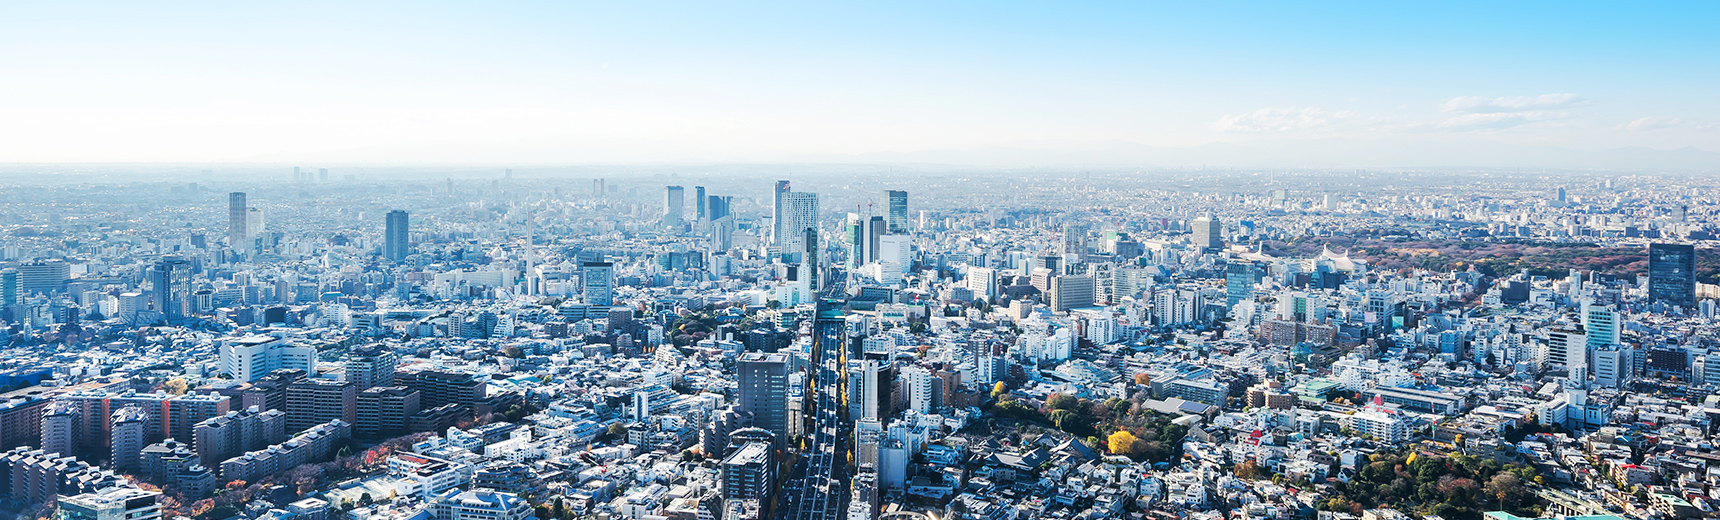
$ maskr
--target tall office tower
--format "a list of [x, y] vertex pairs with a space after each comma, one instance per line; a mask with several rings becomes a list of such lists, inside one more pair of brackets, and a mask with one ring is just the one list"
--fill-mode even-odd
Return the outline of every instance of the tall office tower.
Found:
[[243, 192], [230, 192], [229, 197], [229, 223], [228, 244], [230, 248], [240, 251], [249, 251], [250, 247], [246, 217], [248, 212], [247, 195]]
[[1564, 205], [1567, 201], [1567, 192], [1566, 188], [1561, 186], [1556, 189], [1556, 200], [1560, 206]]
[[149, 279], [152, 287], [151, 295], [154, 308], [170, 319], [179, 319], [190, 315], [190, 305], [192, 273], [193, 265], [182, 257], [169, 255], [156, 262], [149, 273]]
[[752, 414], [754, 426], [776, 434], [779, 444], [791, 438], [787, 412], [789, 359], [787, 353], [770, 353], [753, 351], [742, 354], [738, 361], [738, 410]]
[[293, 178], [295, 183], [300, 183], [305, 182], [300, 167], [295, 166], [293, 169]]
[[221, 342], [218, 348], [218, 359], [222, 371], [237, 381], [250, 382], [262, 379], [278, 369], [299, 370], [312, 373], [317, 356], [316, 348], [289, 344], [283, 339], [270, 336], [252, 335], [232, 340]]
[[882, 216], [872, 216], [866, 222], [866, 227], [864, 233], [866, 242], [864, 263], [879, 262], [882, 237], [887, 234], [887, 220]]
[[809, 290], [814, 293], [819, 292], [822, 272], [821, 252], [818, 239], [818, 230], [809, 228], [802, 231], [804, 235], [802, 242], [804, 249], [802, 257], [802, 264], [805, 268], [809, 283]]
[[679, 226], [684, 220], [684, 188], [681, 186], [666, 186], [665, 190], [664, 207], [664, 212], [662, 217], [662, 221], [665, 226]]
[[1587, 335], [1585, 347], [1590, 350], [1610, 345], [1617, 345], [1621, 343], [1621, 332], [1622, 326], [1619, 313], [1611, 306], [1585, 301], [1581, 307], [1583, 325]]
[[140, 407], [125, 407], [114, 412], [111, 417], [110, 452], [110, 462], [116, 470], [140, 470], [139, 456], [146, 443], [146, 427], [150, 416]]
[[707, 197], [705, 205], [705, 216], [706, 220], [713, 223], [730, 215], [729, 207], [731, 207], [733, 198], [732, 196], [722, 196], [712, 195]]
[[1207, 213], [1198, 218], [1191, 221], [1192, 239], [1195, 246], [1206, 252], [1214, 252], [1222, 250], [1224, 246], [1222, 240], [1222, 223], [1211, 214]]
[[845, 268], [853, 269], [865, 263], [867, 257], [866, 253], [869, 240], [864, 231], [865, 227], [865, 222], [858, 213], [847, 213], [844, 225], [844, 236], [847, 247], [847, 259], [844, 264]]
[[386, 217], [384, 254], [385, 258], [393, 262], [403, 262], [410, 253], [409, 238], [409, 212], [402, 210], [393, 210], [388, 213]]
[[790, 192], [779, 194], [781, 207], [782, 220], [777, 228], [781, 231], [777, 244], [783, 253], [804, 251], [804, 229], [818, 229], [818, 194], [805, 192]]
[[421, 410], [421, 395], [418, 391], [402, 386], [380, 386], [367, 389], [358, 393], [356, 400], [356, 421], [354, 427], [355, 436], [367, 439], [383, 439], [407, 434], [408, 418]]
[[707, 205], [708, 199], [705, 191], [705, 187], [701, 186], [695, 186], [695, 203], [696, 209], [695, 222], [704, 223], [708, 222]]
[[318, 172], [319, 176], [319, 182], [324, 183], [328, 183], [328, 170], [325, 168], [319, 168]]
[[785, 216], [783, 202], [783, 195], [791, 192], [790, 182], [786, 180], [780, 180], [775, 183], [772, 194], [772, 226], [771, 243], [778, 244], [783, 240], [784, 220]]
[[1258, 275], [1258, 271], [1254, 264], [1246, 261], [1237, 261], [1227, 265], [1226, 272], [1227, 306], [1234, 306], [1241, 301], [1253, 299], [1253, 292]]
[[356, 421], [356, 404], [357, 390], [355, 385], [350, 382], [321, 379], [301, 379], [289, 385], [286, 402], [287, 426], [288, 431], [297, 432], [337, 419], [353, 425]]
[[87, 492], [71, 496], [62, 496], [57, 501], [57, 510], [54, 518], [61, 520], [160, 520], [162, 516], [159, 504], [161, 493], [124, 486], [111, 486], [97, 491]]
[[908, 195], [906, 191], [900, 190], [885, 190], [883, 194], [886, 201], [886, 214], [888, 225], [888, 231], [893, 234], [905, 234], [909, 232], [909, 222]]
[[1066, 223], [1063, 227], [1062, 255], [1075, 255], [1078, 261], [1085, 262], [1087, 257], [1089, 228], [1086, 224], [1076, 223]]
[[21, 277], [18, 269], [11, 267], [0, 269], [0, 307], [9, 308], [20, 303], [22, 294]]
[[723, 482], [723, 502], [728, 503], [738, 503], [742, 501], [756, 501], [760, 504], [768, 504], [776, 486], [775, 473], [774, 449], [771, 445], [761, 442], [750, 442], [740, 447], [723, 460], [721, 464], [721, 471]]
[[609, 262], [582, 262], [580, 278], [583, 287], [582, 292], [586, 304], [594, 306], [613, 306], [613, 264]]
[[342, 363], [344, 367], [342, 379], [354, 383], [360, 391], [374, 387], [385, 387], [394, 385], [397, 357], [394, 351], [383, 345], [370, 345], [353, 349], [343, 356]]
[[75, 402], [55, 400], [51, 402], [43, 411], [41, 422], [41, 447], [45, 453], [55, 453], [67, 455], [74, 455], [81, 444], [79, 434], [81, 430], [80, 421], [80, 408]]
[[716, 251], [725, 251], [732, 246], [732, 235], [735, 229], [734, 217], [728, 212], [732, 202], [732, 196], [709, 196], [707, 203], [707, 218], [710, 224], [709, 230], [712, 249]]
[[1657, 302], [1672, 306], [1679, 306], [1687, 309], [1695, 307], [1695, 276], [1696, 254], [1693, 244], [1665, 244], [1657, 243], [1649, 245], [1649, 299], [1651, 303]]

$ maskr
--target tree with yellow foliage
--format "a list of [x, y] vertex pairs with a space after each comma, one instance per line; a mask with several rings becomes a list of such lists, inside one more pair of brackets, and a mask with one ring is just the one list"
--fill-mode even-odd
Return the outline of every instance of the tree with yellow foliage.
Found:
[[1126, 430], [1119, 430], [1107, 437], [1109, 450], [1112, 454], [1127, 455], [1137, 439], [1133, 434]]
[[163, 385], [166, 391], [171, 395], [182, 395], [186, 393], [189, 384], [182, 378], [175, 378], [166, 381]]

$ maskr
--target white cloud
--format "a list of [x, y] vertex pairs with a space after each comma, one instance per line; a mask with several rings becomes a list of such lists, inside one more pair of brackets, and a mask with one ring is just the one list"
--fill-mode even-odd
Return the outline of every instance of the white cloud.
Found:
[[1572, 93], [1551, 93], [1537, 96], [1507, 96], [1501, 97], [1465, 96], [1452, 98], [1443, 104], [1442, 108], [1449, 112], [1484, 113], [1495, 113], [1518, 112], [1528, 110], [1542, 110], [1577, 106], [1586, 100]]
[[1679, 118], [1669, 118], [1654, 116], [1640, 118], [1620, 126], [1620, 128], [1635, 132], [1648, 131], [1671, 128], [1684, 125], [1685, 121]]
[[1512, 112], [1472, 113], [1453, 117], [1434, 123], [1433, 128], [1450, 131], [1499, 130], [1538, 122], [1566, 118], [1567, 114], [1563, 112], [1530, 111]]
[[1347, 111], [1329, 113], [1322, 109], [1310, 107], [1267, 107], [1248, 113], [1223, 116], [1209, 125], [1213, 129], [1223, 132], [1250, 133], [1324, 132], [1334, 130], [1338, 123], [1354, 118], [1354, 113]]

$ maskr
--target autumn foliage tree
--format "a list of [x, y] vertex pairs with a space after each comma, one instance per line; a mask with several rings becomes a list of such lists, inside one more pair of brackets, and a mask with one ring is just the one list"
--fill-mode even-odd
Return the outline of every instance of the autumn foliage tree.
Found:
[[1127, 455], [1137, 440], [1133, 434], [1126, 430], [1118, 430], [1110, 435], [1107, 440], [1109, 451], [1114, 454]]

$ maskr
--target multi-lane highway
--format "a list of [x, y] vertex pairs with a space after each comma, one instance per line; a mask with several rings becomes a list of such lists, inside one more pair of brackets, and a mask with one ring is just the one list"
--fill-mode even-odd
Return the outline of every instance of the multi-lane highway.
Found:
[[778, 520], [836, 520], [844, 514], [849, 496], [847, 451], [851, 429], [841, 400], [847, 339], [843, 314], [844, 276], [840, 271], [832, 270], [831, 275], [823, 278], [829, 282], [821, 294], [812, 330], [814, 335], [813, 356], [816, 403], [808, 425], [808, 439], [784, 486], [775, 515]]

